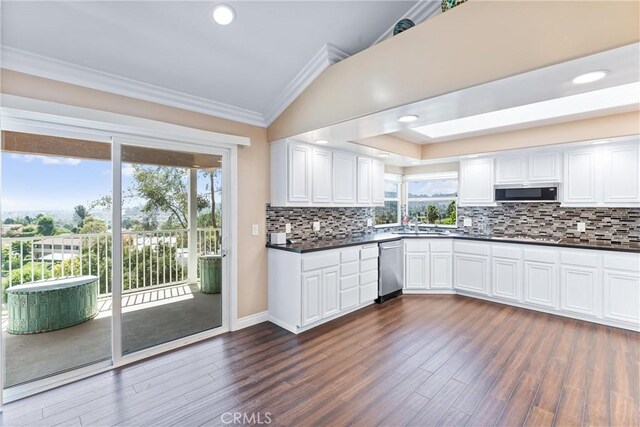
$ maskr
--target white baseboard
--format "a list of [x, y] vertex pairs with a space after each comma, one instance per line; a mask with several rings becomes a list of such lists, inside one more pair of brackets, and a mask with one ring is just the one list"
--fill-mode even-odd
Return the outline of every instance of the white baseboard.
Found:
[[431, 290], [407, 289], [403, 289], [403, 294], [408, 295], [412, 295], [412, 294], [416, 295], [420, 294], [423, 295], [451, 295], [456, 294], [456, 291], [452, 289]]
[[251, 315], [247, 316], [237, 319], [234, 330], [238, 330], [242, 329], [261, 323], [268, 321], [268, 311], [264, 311]]

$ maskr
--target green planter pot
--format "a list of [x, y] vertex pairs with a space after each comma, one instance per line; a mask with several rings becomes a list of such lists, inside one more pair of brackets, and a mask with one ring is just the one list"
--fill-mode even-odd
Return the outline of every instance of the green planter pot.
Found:
[[220, 294], [222, 289], [222, 257], [219, 255], [207, 255], [200, 257], [200, 292], [207, 294]]
[[13, 286], [7, 290], [7, 301], [8, 319], [7, 332], [11, 334], [33, 334], [57, 330], [84, 322], [96, 316], [98, 312], [97, 300], [99, 287], [98, 278], [94, 276], [79, 276], [53, 280], [45, 280], [22, 285]]

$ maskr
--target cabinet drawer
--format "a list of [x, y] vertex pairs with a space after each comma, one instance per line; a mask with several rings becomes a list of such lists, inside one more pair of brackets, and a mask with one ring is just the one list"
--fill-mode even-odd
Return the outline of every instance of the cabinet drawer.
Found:
[[454, 251], [457, 253], [463, 253], [475, 255], [488, 256], [489, 254], [489, 245], [485, 243], [458, 242], [454, 242]]
[[415, 239], [405, 239], [404, 242], [406, 252], [425, 252], [429, 250], [429, 241], [425, 239]]
[[453, 241], [450, 239], [435, 239], [430, 241], [430, 246], [429, 248], [431, 252], [448, 252], [452, 251], [453, 245]]
[[590, 251], [580, 250], [578, 251], [562, 251], [560, 256], [561, 264], [565, 264], [582, 266], [591, 267], [598, 267], [598, 259], [599, 257], [597, 253], [590, 253]]
[[360, 274], [360, 286], [365, 285], [371, 283], [376, 283], [377, 286], [378, 274], [378, 270], [372, 270], [374, 271], [370, 271], [363, 273]]
[[356, 287], [359, 285], [359, 276], [357, 275], [353, 275], [348, 277], [344, 277], [340, 279], [340, 286], [341, 290], [345, 290]]
[[351, 289], [340, 292], [340, 309], [343, 310], [357, 306], [359, 303], [359, 288], [355, 288]]
[[360, 259], [362, 260], [374, 258], [377, 258], [379, 253], [379, 249], [377, 245], [375, 246], [369, 247], [365, 247], [360, 250]]
[[322, 255], [318, 255], [304, 256], [302, 259], [302, 271], [306, 271], [318, 269], [338, 265], [340, 262], [340, 257], [338, 252], [332, 252], [330, 253], [326, 253]]
[[603, 268], [608, 269], [625, 270], [637, 273], [640, 272], [640, 254], [604, 254], [603, 259]]
[[360, 262], [360, 271], [361, 273], [379, 269], [378, 268], [378, 260], [377, 258], [374, 258], [370, 259], [364, 260]]
[[341, 265], [341, 275], [342, 277], [357, 274], [359, 271], [360, 263], [356, 261], [357, 262], [353, 262], [342, 264]]
[[492, 256], [495, 257], [510, 259], [520, 259], [521, 250], [518, 245], [508, 244], [502, 245], [492, 245]]
[[359, 290], [360, 290], [360, 302], [361, 304], [373, 301], [378, 297], [378, 290], [377, 283], [372, 283], [365, 286], [361, 286]]
[[360, 248], [356, 248], [354, 249], [349, 249], [341, 250], [340, 254], [341, 256], [341, 261], [342, 263], [349, 262], [358, 261], [359, 259]]
[[555, 264], [556, 263], [558, 251], [557, 250], [539, 249], [524, 249], [524, 260], [527, 261]]

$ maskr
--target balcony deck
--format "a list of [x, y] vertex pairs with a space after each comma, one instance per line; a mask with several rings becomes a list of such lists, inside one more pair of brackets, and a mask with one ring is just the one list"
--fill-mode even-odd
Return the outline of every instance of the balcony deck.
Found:
[[[5, 387], [16, 385], [36, 378], [40, 378], [111, 358], [111, 317], [112, 298], [103, 296], [99, 300], [99, 314], [92, 320], [61, 330], [31, 335], [14, 335], [6, 333], [6, 313], [2, 313], [2, 330], [5, 346]], [[197, 285], [180, 284], [171, 286], [151, 288], [125, 294], [122, 298], [123, 314], [123, 350], [125, 354], [217, 327], [222, 325], [222, 303], [220, 294], [201, 294]]]

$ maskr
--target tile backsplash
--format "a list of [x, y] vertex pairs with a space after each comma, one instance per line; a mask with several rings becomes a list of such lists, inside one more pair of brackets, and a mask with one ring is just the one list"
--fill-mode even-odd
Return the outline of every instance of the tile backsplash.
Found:
[[[561, 207], [559, 203], [509, 203], [491, 207], [458, 207], [458, 228], [462, 231], [472, 233], [485, 233], [499, 235], [523, 235], [531, 237], [576, 238], [586, 241], [595, 241], [604, 243], [623, 244], [640, 242], [640, 208], [593, 208]], [[586, 232], [580, 232], [576, 230], [578, 221], [586, 223]], [[473, 223], [472, 227], [463, 227], [464, 218], [471, 218]]]
[[[285, 232], [285, 227], [287, 223], [291, 224], [291, 233], [286, 237], [293, 240], [309, 240], [327, 238], [340, 238], [374, 232], [374, 227], [367, 226], [367, 219], [374, 219], [374, 208], [364, 207], [276, 207], [266, 206], [266, 222], [267, 240], [271, 232]], [[320, 232], [313, 231], [313, 221], [320, 221]]]

